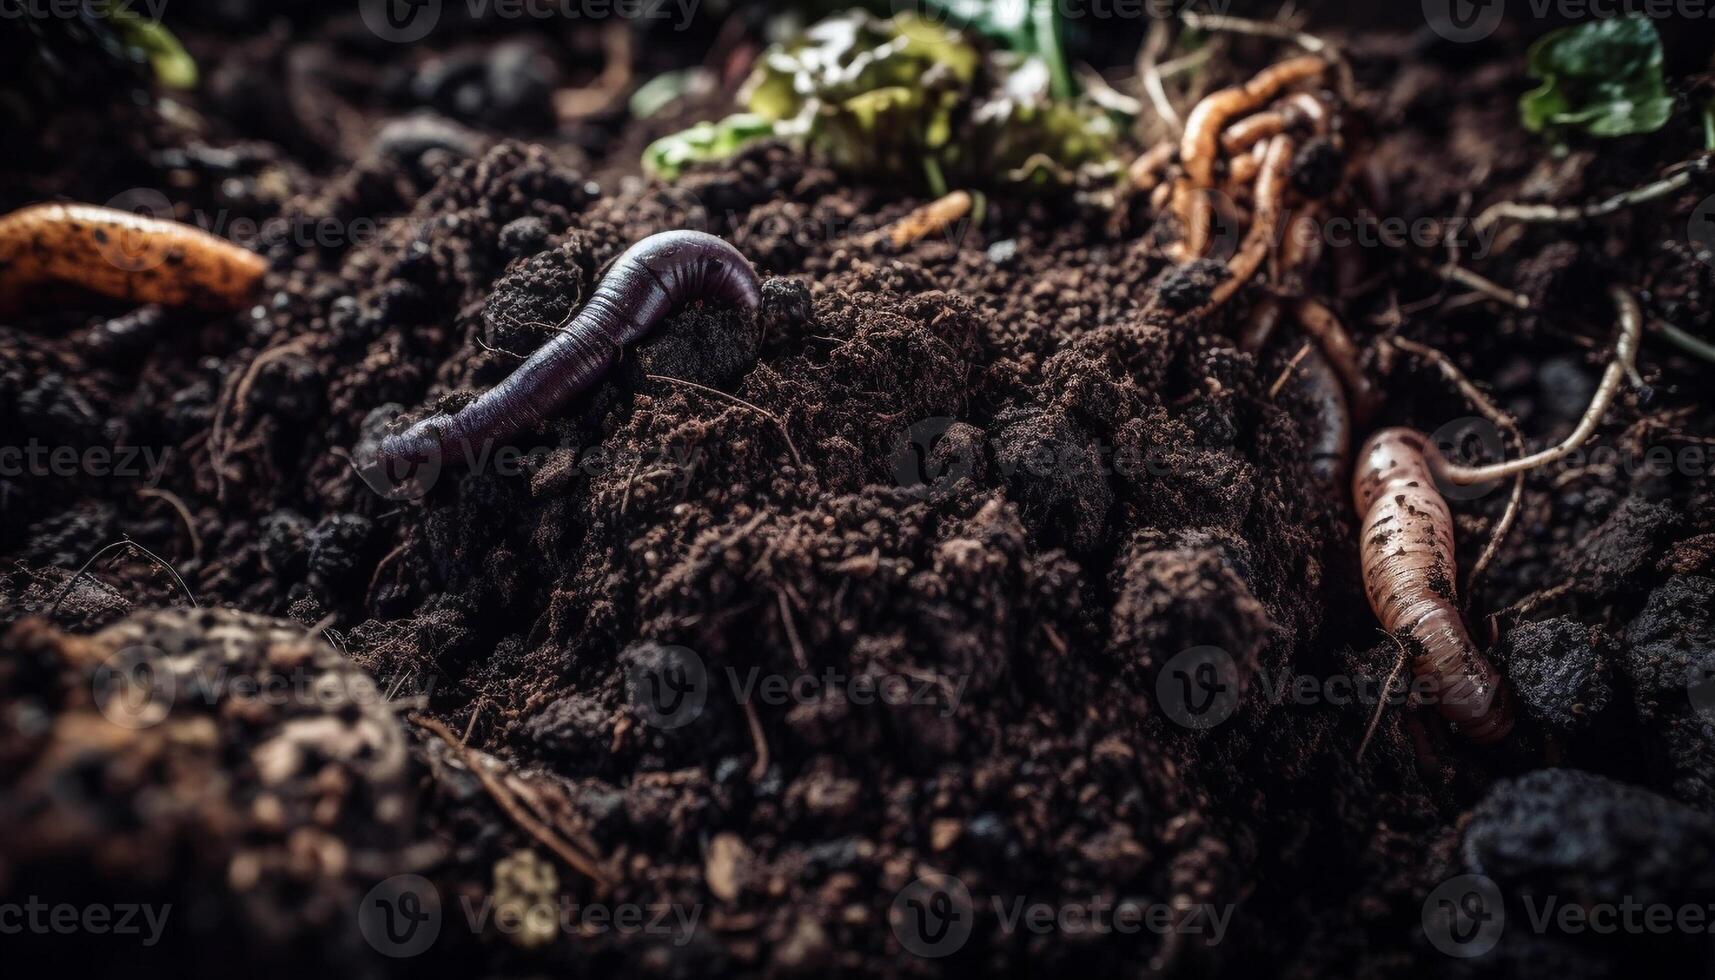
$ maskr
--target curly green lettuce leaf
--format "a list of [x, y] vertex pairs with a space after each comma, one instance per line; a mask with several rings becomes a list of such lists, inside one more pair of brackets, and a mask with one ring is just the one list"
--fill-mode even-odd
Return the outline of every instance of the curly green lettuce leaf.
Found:
[[1663, 56], [1660, 38], [1651, 20], [1641, 15], [1629, 15], [1556, 30], [1533, 44], [1528, 55], [1528, 72], [1542, 84], [1521, 98], [1520, 108], [1524, 127], [1534, 132], [1572, 130], [1603, 138], [1653, 132], [1666, 124], [1674, 106], [1663, 76]]
[[774, 121], [753, 114], [738, 113], [715, 122], [701, 122], [685, 130], [654, 141], [644, 150], [643, 163], [646, 172], [669, 180], [677, 178], [686, 167], [696, 163], [727, 158], [749, 144], [777, 136]]

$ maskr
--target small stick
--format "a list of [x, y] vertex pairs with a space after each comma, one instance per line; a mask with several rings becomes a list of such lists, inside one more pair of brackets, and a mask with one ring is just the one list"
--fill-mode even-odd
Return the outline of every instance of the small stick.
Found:
[[63, 586], [50, 605], [46, 615], [51, 617], [75, 584], [101, 556], [117, 548], [129, 546], [142, 554], [156, 565], [169, 573], [193, 607], [198, 607], [198, 602], [180, 575], [172, 565], [145, 547], [127, 538], [102, 547], [86, 561]]
[[779, 429], [797, 464], [802, 468], [804, 464], [802, 458], [799, 454], [784, 421], [779, 415], [729, 393], [688, 380], [655, 374], [645, 374], [647, 378], [658, 381], [676, 383], [711, 395], [720, 397], [756, 412], [773, 421]]
[[1667, 340], [1690, 354], [1711, 362], [1715, 362], [1715, 345], [1701, 339], [1666, 321], [1657, 319], [1652, 321], [1652, 325]]
[[1392, 690], [1393, 684], [1409, 658], [1409, 651], [1396, 634], [1383, 632], [1399, 647], [1399, 655], [1378, 696], [1378, 703], [1356, 754], [1356, 761], [1361, 762], [1368, 747], [1379, 725], [1387, 704], [1387, 695]]
[[753, 783], [759, 782], [766, 776], [770, 763], [770, 752], [755, 704], [749, 699], [745, 699], [741, 702], [756, 756], [748, 775]]
[[1332, 62], [1336, 66], [1341, 97], [1350, 102], [1357, 88], [1349, 64], [1338, 47], [1317, 36], [1284, 24], [1220, 14], [1205, 14], [1193, 11], [1186, 11], [1181, 14], [1181, 20], [1192, 28], [1209, 31], [1217, 31], [1263, 37], [1286, 41]]
[[1527, 310], [1531, 308], [1531, 303], [1528, 297], [1499, 285], [1484, 277], [1453, 263], [1449, 263], [1435, 267], [1434, 272], [1446, 282], [1461, 285], [1519, 310]]
[[1621, 287], [1611, 287], [1610, 295], [1617, 307], [1621, 329], [1614, 356], [1603, 376], [1588, 408], [1574, 431], [1558, 445], [1531, 455], [1504, 462], [1482, 466], [1442, 465], [1440, 474], [1455, 484], [1470, 485], [1528, 471], [1561, 459], [1578, 449], [1594, 432], [1613, 400], [1624, 377], [1635, 372], [1635, 356], [1642, 328], [1642, 314], [1635, 297]]
[[1269, 389], [1268, 395], [1271, 401], [1276, 398], [1289, 380], [1297, 368], [1310, 353], [1313, 345], [1307, 340], [1301, 346]]
[[408, 540], [401, 543], [389, 552], [376, 566], [368, 585], [365, 596], [365, 606], [369, 605], [379, 582], [383, 571], [386, 569], [406, 551], [410, 543]]
[[611, 875], [593, 858], [580, 852], [551, 828], [526, 812], [510, 790], [476, 761], [469, 746], [460, 741], [442, 722], [414, 713], [408, 716], [410, 721], [437, 736], [451, 748], [508, 817], [533, 838], [556, 854], [570, 866], [595, 882], [600, 891], [605, 892], [614, 884]]
[[1506, 202], [1491, 205], [1475, 219], [1474, 229], [1484, 231], [1503, 219], [1529, 223], [1568, 223], [1602, 217], [1667, 196], [1691, 184], [1698, 174], [1707, 169], [1706, 160], [1700, 159], [1680, 165], [1685, 168], [1662, 179], [1608, 198], [1580, 205], [1563, 206]]
[[1152, 23], [1146, 42], [1141, 51], [1139, 61], [1143, 86], [1158, 115], [1175, 135], [1183, 132], [1184, 123], [1167, 95], [1158, 61], [1161, 51], [1165, 49], [1168, 39], [1168, 28], [1165, 20], [1157, 20]]
[[202, 541], [196, 529], [188, 508], [182, 499], [169, 491], [152, 488], [142, 488], [137, 492], [140, 497], [163, 500], [175, 511], [181, 520], [189, 537], [194, 557], [200, 559], [202, 548]]
[[794, 619], [784, 593], [776, 588], [775, 593], [783, 623], [796, 661], [801, 669], [806, 671], [810, 669], [808, 659], [795, 625]]

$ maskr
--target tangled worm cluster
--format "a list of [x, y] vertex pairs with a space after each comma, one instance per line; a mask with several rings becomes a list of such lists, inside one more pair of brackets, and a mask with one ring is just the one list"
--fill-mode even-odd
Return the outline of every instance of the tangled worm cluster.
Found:
[[1296, 360], [1291, 379], [1302, 401], [1313, 407], [1310, 430], [1312, 476], [1330, 491], [1342, 487], [1349, 464], [1353, 421], [1367, 422], [1379, 402], [1373, 383], [1361, 367], [1360, 350], [1331, 308], [1307, 295], [1313, 272], [1324, 256], [1317, 222], [1325, 203], [1292, 188], [1300, 151], [1313, 140], [1335, 141], [1338, 110], [1333, 94], [1310, 89], [1327, 75], [1331, 64], [1321, 56], [1301, 56], [1277, 63], [1246, 83], [1210, 94], [1191, 111], [1179, 144], [1163, 143], [1140, 157], [1130, 171], [1133, 187], [1151, 194], [1155, 211], [1173, 214], [1183, 236], [1169, 251], [1181, 263], [1208, 257], [1217, 208], [1227, 212], [1221, 217], [1249, 224], [1226, 268], [1226, 275], [1192, 317], [1202, 319], [1226, 304], [1268, 265], [1272, 282], [1269, 294], [1254, 305], [1239, 339], [1241, 348], [1253, 354], [1264, 349], [1285, 313], [1314, 343]]
[[[1226, 265], [1227, 276], [1193, 315], [1199, 320], [1223, 306], [1272, 259], [1271, 290], [1251, 308], [1237, 343], [1248, 352], [1263, 350], [1286, 312], [1310, 341], [1291, 369], [1303, 401], [1311, 407], [1309, 472], [1325, 488], [1340, 488], [1349, 465], [1352, 431], [1375, 415], [1381, 394], [1362, 366], [1361, 349], [1330, 307], [1307, 294], [1313, 270], [1323, 255], [1315, 225], [1324, 202], [1291, 191], [1293, 171], [1301, 137], [1329, 138], [1337, 118], [1323, 94], [1295, 89], [1321, 80], [1331, 64], [1317, 55], [1276, 63], [1245, 84], [1211, 94], [1193, 109], [1178, 147], [1166, 143], [1142, 155], [1130, 170], [1134, 188], [1151, 193], [1156, 212], [1169, 211], [1183, 232], [1172, 253], [1182, 263], [1206, 257], [1217, 201], [1244, 221], [1240, 200], [1250, 202], [1249, 229]], [[1453, 518], [1437, 483], [1474, 484], [1523, 473], [1566, 456], [1593, 434], [1626, 375], [1632, 374], [1642, 319], [1635, 299], [1618, 288], [1613, 293], [1622, 329], [1614, 356], [1579, 426], [1559, 446], [1486, 467], [1451, 464], [1423, 434], [1407, 428], [1385, 428], [1368, 438], [1350, 482], [1360, 524], [1360, 557], [1368, 603], [1385, 628], [1406, 641], [1414, 651], [1413, 673], [1429, 687], [1440, 714], [1476, 745], [1502, 742], [1515, 728], [1513, 700], [1503, 676], [1473, 643], [1457, 605]]]

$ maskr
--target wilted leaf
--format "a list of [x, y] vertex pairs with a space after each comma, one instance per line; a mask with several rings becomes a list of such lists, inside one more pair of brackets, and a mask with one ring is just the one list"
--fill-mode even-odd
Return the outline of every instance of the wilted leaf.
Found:
[[725, 159], [749, 144], [776, 135], [774, 122], [752, 114], [739, 113], [716, 122], [701, 122], [689, 128], [654, 141], [645, 150], [642, 163], [648, 173], [668, 179], [676, 178], [685, 168], [697, 162]]
[[1557, 30], [1536, 41], [1529, 53], [1529, 72], [1543, 84], [1520, 99], [1524, 127], [1535, 132], [1559, 128], [1580, 130], [1594, 136], [1609, 137], [1652, 132], [1661, 128], [1671, 115], [1673, 104], [1663, 77], [1663, 55], [1659, 37], [1653, 23], [1642, 15], [1628, 15]]

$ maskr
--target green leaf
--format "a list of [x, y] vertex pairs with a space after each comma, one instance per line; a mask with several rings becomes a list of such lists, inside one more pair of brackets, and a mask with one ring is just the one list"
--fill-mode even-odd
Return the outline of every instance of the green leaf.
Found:
[[701, 122], [683, 131], [656, 140], [647, 147], [643, 156], [643, 165], [647, 173], [671, 180], [680, 175], [685, 168], [695, 163], [727, 158], [749, 144], [777, 135], [773, 121], [751, 114], [740, 113], [729, 116], [717, 122]]
[[1665, 125], [1672, 113], [1673, 101], [1664, 81], [1662, 47], [1653, 21], [1641, 15], [1629, 15], [1556, 30], [1537, 41], [1528, 52], [1528, 70], [1542, 85], [1521, 98], [1520, 107], [1523, 125], [1532, 132], [1581, 131], [1595, 137], [1612, 137], [1653, 132]]
[[[998, 183], [1027, 160], [1048, 164], [1038, 171], [1063, 173], [1087, 163], [1112, 163], [1119, 133], [1113, 118], [1089, 98], [1059, 99], [1055, 60], [1044, 54], [983, 53], [968, 37], [933, 19], [905, 13], [883, 21], [856, 9], [818, 22], [796, 37], [764, 52], [738, 95], [748, 114], [696, 127], [655, 142], [645, 154], [645, 168], [670, 179], [691, 162], [716, 159], [749, 141], [767, 135], [786, 139], [817, 153], [842, 172], [917, 185], [978, 187]], [[1046, 8], [1014, 1], [999, 5], [1024, 11], [1014, 28], [1033, 31], [1030, 12]]]
[[1025, 168], [1037, 179], [1046, 169], [1026, 166], [1029, 162], [1051, 161], [1060, 170], [1070, 170], [1088, 164], [1098, 164], [1113, 160], [1121, 136], [1119, 128], [1105, 110], [1089, 100], [1062, 100], [1051, 97], [1051, 69], [1039, 58], [1032, 57], [1017, 62], [1006, 76], [1001, 90], [979, 102], [972, 113], [973, 130], [971, 167], [986, 166], [1001, 174]]
[[194, 61], [173, 34], [157, 21], [146, 19], [136, 13], [115, 9], [109, 15], [109, 19], [129, 47], [136, 49], [147, 57], [159, 83], [169, 88], [192, 89], [198, 82], [198, 72]]

